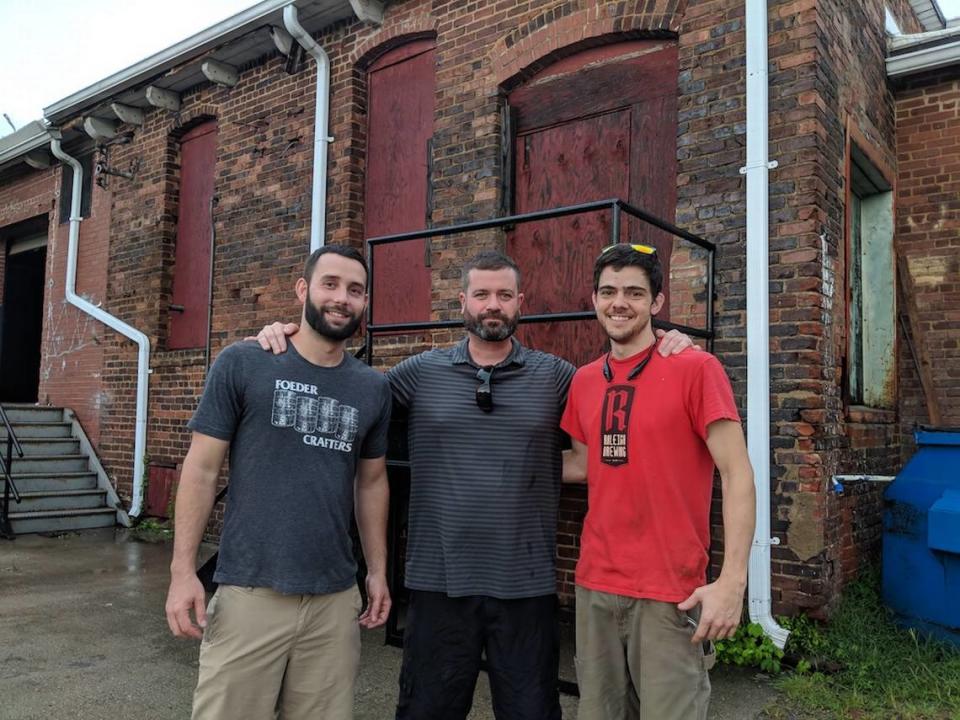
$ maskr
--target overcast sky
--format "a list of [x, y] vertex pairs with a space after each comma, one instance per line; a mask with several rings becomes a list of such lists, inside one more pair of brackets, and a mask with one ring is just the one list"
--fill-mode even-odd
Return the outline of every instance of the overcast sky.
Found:
[[8, 114], [17, 128], [42, 117], [43, 108], [243, 10], [256, 4], [254, 0], [0, 0], [0, 137], [13, 131], [1, 113]]
[[[256, 3], [249, 0], [0, 0], [0, 137], [13, 131], [1, 113], [7, 113], [17, 128], [42, 117], [43, 108], [76, 92]], [[947, 18], [960, 16], [960, 0], [937, 0]]]

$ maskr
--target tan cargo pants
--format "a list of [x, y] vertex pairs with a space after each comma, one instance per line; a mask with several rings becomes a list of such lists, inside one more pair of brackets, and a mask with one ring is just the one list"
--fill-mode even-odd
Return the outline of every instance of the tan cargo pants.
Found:
[[358, 621], [361, 599], [356, 587], [337, 593], [322, 595], [282, 595], [270, 589], [221, 585], [208, 605], [208, 622], [200, 648], [199, 677], [193, 704], [192, 720], [350, 720], [353, 714], [354, 684], [359, 664], [360, 638]]
[[578, 720], [705, 720], [710, 696], [709, 670], [715, 658], [712, 646], [690, 642], [694, 629], [686, 614], [677, 610], [676, 604], [627, 597], [576, 587], [576, 662], [580, 696]]

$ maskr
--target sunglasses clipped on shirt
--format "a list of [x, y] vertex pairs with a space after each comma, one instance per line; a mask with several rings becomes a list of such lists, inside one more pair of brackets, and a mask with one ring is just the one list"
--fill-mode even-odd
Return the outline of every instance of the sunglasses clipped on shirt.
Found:
[[626, 246], [637, 252], [648, 255], [656, 254], [656, 248], [652, 246], [641, 244], [634, 244], [616, 243], [604, 247], [601, 251], [599, 257], [601, 257], [616, 248]]
[[493, 366], [488, 366], [479, 368], [476, 374], [476, 378], [482, 383], [476, 388], [475, 399], [477, 407], [486, 413], [492, 412], [493, 408], [491, 379], [493, 372]]

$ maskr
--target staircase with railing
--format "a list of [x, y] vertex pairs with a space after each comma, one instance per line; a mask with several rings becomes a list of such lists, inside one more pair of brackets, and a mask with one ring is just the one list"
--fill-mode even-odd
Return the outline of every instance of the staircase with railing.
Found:
[[10, 498], [19, 504], [22, 500], [12, 476], [12, 466], [13, 452], [16, 451], [18, 456], [22, 458], [24, 454], [16, 435], [2, 406], [0, 406], [0, 423], [6, 436], [5, 451], [0, 458], [0, 473], [2, 473], [4, 485], [2, 503], [0, 507], [0, 538], [11, 539], [15, 536], [9, 517]]
[[63, 532], [125, 524], [126, 516], [120, 508], [119, 500], [79, 423], [70, 409], [22, 404], [5, 404], [0, 410], [0, 440], [6, 449], [0, 470], [4, 487], [0, 516], [0, 536], [7, 538], [28, 533]]

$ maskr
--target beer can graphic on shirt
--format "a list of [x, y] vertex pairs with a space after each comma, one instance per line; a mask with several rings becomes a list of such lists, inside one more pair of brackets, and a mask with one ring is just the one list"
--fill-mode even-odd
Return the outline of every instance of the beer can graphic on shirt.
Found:
[[298, 404], [298, 396], [296, 392], [290, 390], [276, 389], [274, 395], [271, 422], [273, 426], [280, 427], [289, 427], [294, 426], [296, 420]]
[[319, 400], [319, 414], [317, 426], [317, 432], [328, 434], [332, 434], [336, 432], [340, 422], [340, 403], [335, 399], [328, 397], [321, 397]]
[[316, 397], [302, 396], [298, 399], [296, 418], [294, 426], [297, 431], [301, 433], [313, 433], [317, 426], [319, 411], [319, 401]]
[[339, 412], [339, 425], [336, 432], [336, 438], [343, 441], [348, 442], [352, 441], [356, 435], [358, 429], [359, 419], [359, 413], [357, 409], [351, 406], [345, 405], [340, 405]]

